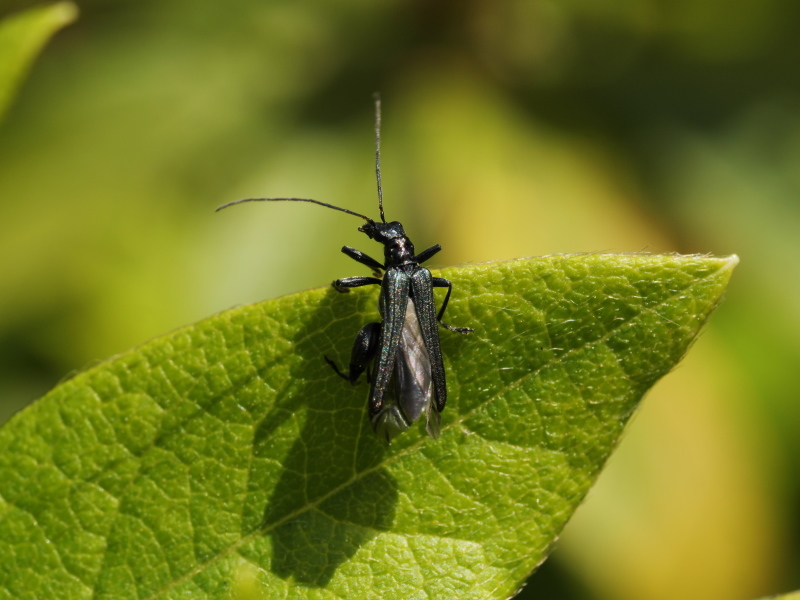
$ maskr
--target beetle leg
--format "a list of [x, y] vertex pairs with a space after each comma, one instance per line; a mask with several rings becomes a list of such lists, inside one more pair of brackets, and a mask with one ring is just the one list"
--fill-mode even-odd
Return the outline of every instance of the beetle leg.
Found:
[[385, 270], [385, 266], [375, 259], [352, 247], [344, 246], [342, 252], [354, 260], [372, 269], [373, 274], [376, 278], [381, 276], [381, 270]]
[[349, 288], [359, 287], [373, 284], [377, 285], [381, 285], [381, 280], [375, 277], [360, 276], [350, 277], [334, 280], [331, 285], [340, 293], [345, 293], [349, 292]]
[[424, 250], [414, 257], [415, 261], [420, 264], [428, 260], [441, 250], [441, 245], [437, 244], [433, 246]]
[[373, 359], [377, 353], [379, 339], [381, 331], [381, 323], [369, 323], [360, 330], [356, 337], [352, 348], [348, 374], [342, 373], [334, 361], [325, 356], [326, 361], [340, 377], [355, 385], [361, 373], [368, 369], [369, 364]]
[[324, 360], [328, 363], [338, 376], [347, 381], [351, 381], [350, 380], [349, 376], [342, 373], [334, 361], [326, 356], [323, 356]]
[[432, 287], [447, 287], [447, 293], [437, 316], [437, 319], [442, 326], [452, 331], [464, 334], [472, 333], [475, 330], [471, 328], [459, 328], [453, 327], [443, 322], [442, 319], [444, 313], [449, 302], [452, 290], [452, 283], [447, 279], [439, 277], [432, 277]]

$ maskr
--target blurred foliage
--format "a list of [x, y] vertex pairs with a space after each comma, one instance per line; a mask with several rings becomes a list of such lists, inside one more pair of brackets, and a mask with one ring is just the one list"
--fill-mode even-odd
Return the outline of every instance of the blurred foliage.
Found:
[[[226, 307], [311, 287], [363, 271], [337, 251], [343, 243], [368, 249], [350, 217], [304, 206], [265, 206], [213, 215], [213, 207], [232, 199], [256, 195], [312, 197], [371, 214], [376, 211], [372, 163], [372, 91], [382, 90], [384, 101], [384, 187], [388, 217], [403, 221], [418, 246], [442, 243], [441, 265], [548, 253], [610, 250], [739, 253], [742, 260], [726, 302], [681, 369], [654, 388], [594, 493], [569, 526], [554, 556], [530, 581], [523, 595], [606, 599], [751, 598], [800, 587], [800, 401], [800, 266], [798, 255], [800, 160], [800, 5], [790, 0], [705, 0], [647, 1], [525, 0], [452, 2], [336, 0], [315, 1], [91, 0], [80, 4], [82, 18], [47, 47], [0, 129], [0, 397], [5, 416], [52, 387], [64, 374]], [[0, 17], [33, 3], [4, 0]]]
[[14, 94], [35, 57], [52, 34], [60, 28], [72, 22], [76, 15], [75, 5], [65, 2], [46, 7], [30, 10], [7, 18], [0, 22], [0, 120], [9, 105]]

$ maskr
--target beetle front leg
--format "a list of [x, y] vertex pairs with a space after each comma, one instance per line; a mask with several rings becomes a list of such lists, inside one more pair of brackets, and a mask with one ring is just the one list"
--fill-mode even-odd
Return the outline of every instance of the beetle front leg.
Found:
[[381, 271], [386, 269], [385, 265], [382, 264], [373, 258], [354, 248], [346, 246], [344, 246], [341, 251], [354, 260], [371, 268], [374, 276], [378, 279], [381, 275]]
[[441, 245], [437, 244], [433, 246], [424, 250], [414, 257], [414, 260], [420, 264], [424, 263], [432, 257], [441, 250]]
[[325, 356], [325, 360], [339, 376], [354, 385], [356, 384], [359, 377], [368, 367], [369, 363], [373, 360], [378, 350], [378, 346], [381, 330], [381, 323], [369, 323], [362, 328], [357, 335], [352, 348], [348, 375], [342, 373], [334, 361]]
[[378, 278], [365, 276], [357, 276], [353, 277], [343, 278], [332, 281], [332, 285], [339, 293], [348, 293], [350, 288], [360, 287], [373, 284], [377, 285], [381, 285], [382, 281]]
[[442, 320], [443, 315], [449, 302], [452, 290], [452, 283], [447, 279], [439, 277], [432, 277], [432, 287], [447, 287], [447, 293], [437, 316], [437, 319], [442, 326], [452, 331], [464, 334], [472, 333], [475, 330], [471, 328], [456, 328], [444, 323]]

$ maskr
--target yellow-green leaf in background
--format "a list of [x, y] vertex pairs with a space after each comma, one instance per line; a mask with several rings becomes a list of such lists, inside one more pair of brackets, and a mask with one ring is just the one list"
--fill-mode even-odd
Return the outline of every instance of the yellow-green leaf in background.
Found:
[[12, 419], [0, 432], [0, 590], [14, 598], [229, 598], [232, 592], [267, 598], [417, 598], [506, 599], [544, 558], [598, 475], [645, 392], [680, 360], [719, 302], [738, 258], [670, 255], [581, 255], [544, 257], [447, 269], [454, 286], [447, 322], [476, 329], [469, 337], [441, 330], [450, 391], [439, 440], [433, 440], [417, 425], [388, 445], [372, 433], [365, 411], [368, 385], [348, 386], [324, 362], [323, 355], [345, 363], [356, 331], [377, 316], [375, 289], [341, 295], [328, 287], [227, 311], [158, 339], [74, 376]]
[[74, 21], [77, 15], [77, 7], [70, 2], [61, 2], [53, 5], [28, 10], [0, 21], [0, 120], [8, 108], [15, 93], [36, 56], [48, 40], [56, 31]]

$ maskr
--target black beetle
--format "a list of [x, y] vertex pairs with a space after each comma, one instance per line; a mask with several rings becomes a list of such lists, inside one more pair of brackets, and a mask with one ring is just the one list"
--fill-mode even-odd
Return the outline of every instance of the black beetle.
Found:
[[[429, 270], [421, 265], [441, 250], [441, 245], [437, 244], [417, 254], [400, 222], [386, 222], [384, 215], [380, 169], [380, 100], [376, 95], [376, 172], [381, 223], [350, 210], [311, 199], [299, 198], [249, 198], [228, 203], [217, 209], [252, 201], [280, 201], [309, 202], [357, 216], [366, 222], [358, 229], [384, 246], [384, 264], [352, 247], [344, 246], [341, 252], [373, 270], [373, 276], [354, 276], [335, 280], [332, 284], [337, 291], [347, 293], [349, 289], [369, 285], [381, 285], [379, 308], [383, 321], [366, 324], [357, 335], [352, 349], [348, 373], [344, 375], [330, 358], [324, 358], [339, 376], [355, 385], [364, 370], [371, 385], [369, 401], [369, 415], [374, 431], [388, 441], [409, 428], [422, 414], [426, 414], [426, 430], [432, 438], [439, 438], [440, 412], [445, 408], [447, 397], [445, 373], [437, 325], [462, 334], [471, 333], [474, 329], [453, 327], [441, 321], [452, 293], [452, 283], [445, 278], [433, 277]], [[447, 293], [437, 314], [433, 293], [435, 287], [447, 287]], [[369, 364], [376, 359], [374, 372], [370, 373]]]

